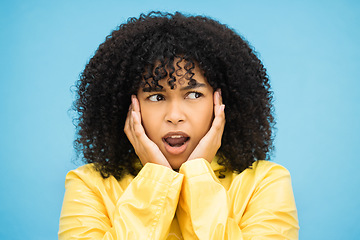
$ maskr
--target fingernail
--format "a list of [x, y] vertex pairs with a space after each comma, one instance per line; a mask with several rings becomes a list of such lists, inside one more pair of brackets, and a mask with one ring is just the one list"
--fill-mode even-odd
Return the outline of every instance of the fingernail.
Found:
[[218, 91], [220, 95], [221, 97], [222, 95], [222, 93], [220, 88], [219, 87]]

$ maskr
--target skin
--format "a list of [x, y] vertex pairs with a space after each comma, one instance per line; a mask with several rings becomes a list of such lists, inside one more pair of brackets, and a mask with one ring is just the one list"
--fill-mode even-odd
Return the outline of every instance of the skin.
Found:
[[[224, 105], [222, 103], [221, 92], [218, 88], [215, 92], [198, 68], [195, 69], [193, 78], [197, 81], [196, 86], [190, 87], [186, 84], [179, 84], [175, 89], [171, 90], [165, 79], [158, 82], [164, 87], [162, 91], [144, 92], [143, 89], [139, 89], [137, 96], [133, 95], [132, 100], [125, 124], [124, 130], [127, 136], [134, 148], [143, 165], [149, 162], [162, 165], [174, 169], [179, 169], [184, 162], [198, 158], [203, 158], [211, 162], [220, 146], [225, 123]], [[164, 140], [164, 136], [171, 135], [176, 135], [180, 133], [190, 137], [179, 153], [176, 147], [169, 147]]]

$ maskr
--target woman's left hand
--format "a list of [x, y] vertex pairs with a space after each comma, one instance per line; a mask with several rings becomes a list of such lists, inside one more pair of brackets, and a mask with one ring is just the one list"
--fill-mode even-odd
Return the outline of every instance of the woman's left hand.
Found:
[[210, 128], [206, 135], [201, 139], [197, 146], [194, 150], [189, 156], [188, 160], [199, 158], [203, 158], [210, 162], [212, 161], [221, 145], [222, 134], [223, 134], [225, 123], [225, 114], [224, 110], [225, 106], [222, 102], [221, 91], [222, 90], [218, 89], [214, 93], [214, 119]]

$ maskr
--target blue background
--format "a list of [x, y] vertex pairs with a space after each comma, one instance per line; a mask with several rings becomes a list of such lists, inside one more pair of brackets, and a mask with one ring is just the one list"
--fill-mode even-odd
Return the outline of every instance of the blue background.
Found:
[[87, 62], [99, 45], [112, 30], [128, 18], [150, 10], [181, 11], [187, 13], [208, 15], [230, 26], [245, 37], [255, 48], [267, 68], [275, 94], [277, 125], [276, 151], [273, 160], [287, 167], [291, 172], [300, 221], [300, 239], [359, 239], [360, 233], [360, 172], [359, 156], [360, 144], [360, 81], [359, 77], [360, 61], [360, 5], [359, 1], [236, 1], [167, 1], [156, 0], [148, 1], [96, 1], [88, 0], [44, 1], [37, 0], [27, 1], [14, 0], [0, 3], [0, 155], [1, 163], [0, 186], [0, 239], [57, 239], [58, 223], [64, 191], [64, 181], [67, 171], [77, 167], [71, 162], [74, 157], [72, 146], [74, 129], [69, 111], [73, 98], [70, 88], [74, 83]]

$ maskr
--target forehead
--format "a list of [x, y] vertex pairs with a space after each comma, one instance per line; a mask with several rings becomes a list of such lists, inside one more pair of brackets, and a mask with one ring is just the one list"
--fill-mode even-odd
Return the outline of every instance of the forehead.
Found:
[[148, 66], [144, 72], [142, 79], [143, 79], [139, 90], [144, 92], [161, 91], [168, 89], [174, 90], [179, 88], [184, 89], [194, 88], [199, 86], [208, 85], [208, 83], [205, 77], [202, 69], [198, 65], [196, 61], [186, 60], [181, 57], [176, 57], [172, 62], [171, 60], [165, 61], [158, 61], [152, 66]]

